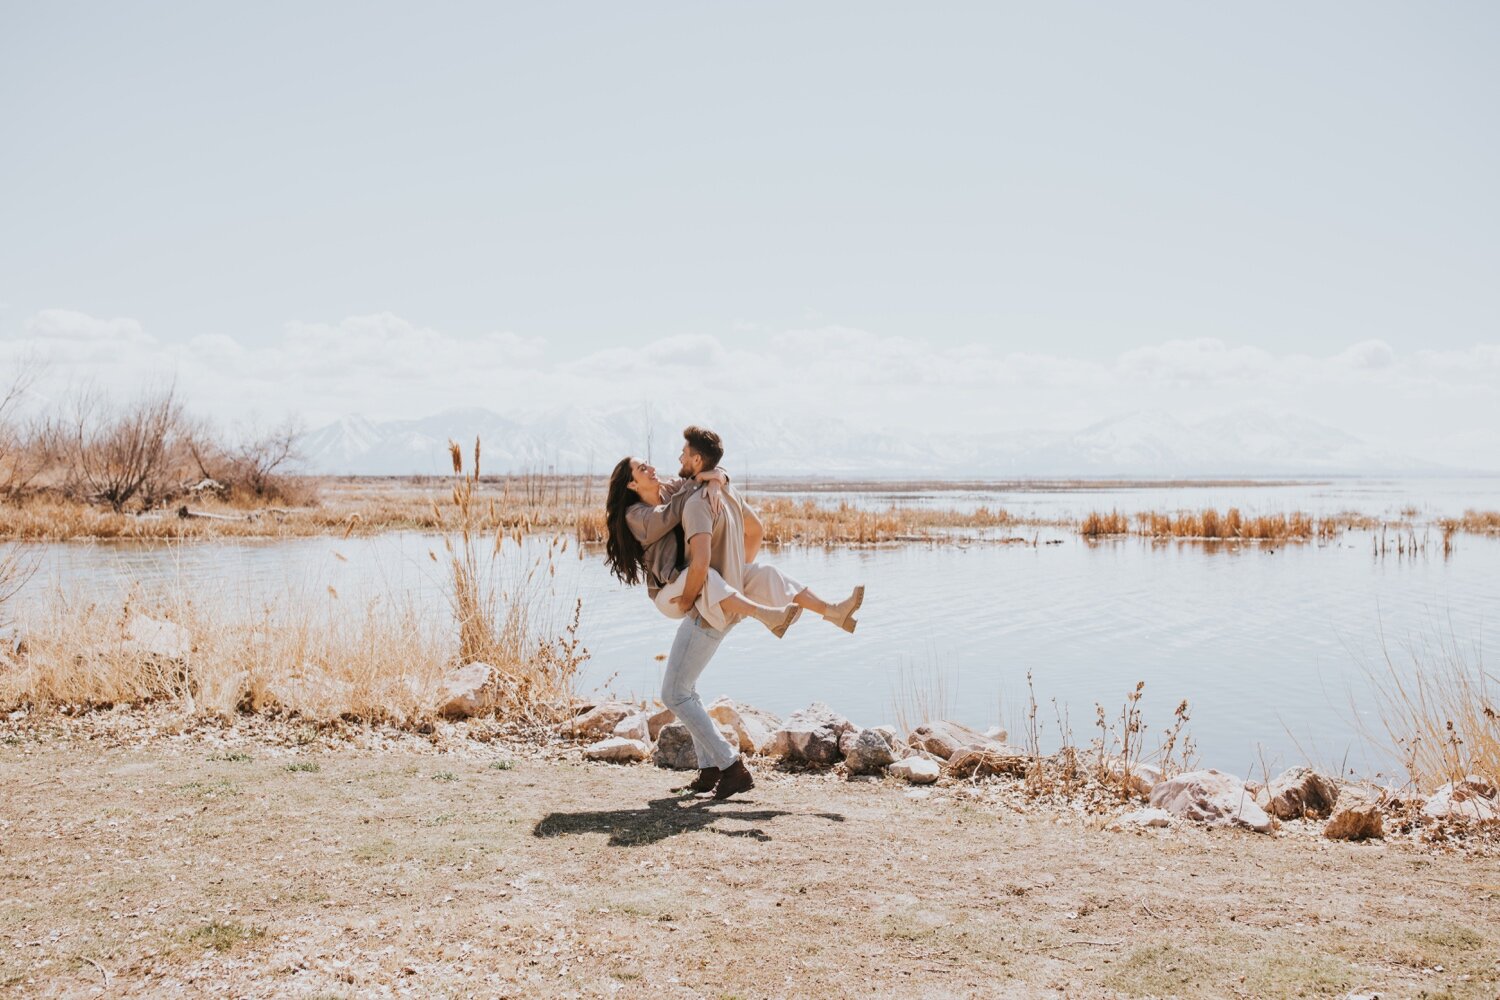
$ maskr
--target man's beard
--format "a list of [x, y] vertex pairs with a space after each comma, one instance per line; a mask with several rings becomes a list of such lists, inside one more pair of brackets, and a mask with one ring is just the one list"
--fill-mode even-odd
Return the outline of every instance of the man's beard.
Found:
[[685, 479], [690, 478], [695, 474], [688, 467], [684, 466], [678, 472], [679, 478]]

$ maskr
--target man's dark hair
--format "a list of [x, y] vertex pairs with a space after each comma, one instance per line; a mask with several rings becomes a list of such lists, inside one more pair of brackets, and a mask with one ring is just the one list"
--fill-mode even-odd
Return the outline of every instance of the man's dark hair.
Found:
[[683, 434], [688, 446], [703, 459], [705, 471], [716, 468], [723, 455], [723, 447], [720, 437], [710, 430], [694, 425], [686, 428]]

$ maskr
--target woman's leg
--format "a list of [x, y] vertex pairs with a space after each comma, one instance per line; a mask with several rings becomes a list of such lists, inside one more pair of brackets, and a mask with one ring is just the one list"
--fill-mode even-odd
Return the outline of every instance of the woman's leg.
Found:
[[853, 616], [862, 603], [864, 586], [856, 587], [849, 597], [835, 604], [830, 604], [799, 582], [787, 576], [773, 565], [753, 563], [745, 568], [744, 585], [745, 594], [754, 600], [773, 605], [782, 601], [788, 601], [818, 615], [852, 633], [857, 623]]
[[778, 638], [783, 636], [785, 632], [800, 614], [800, 609], [795, 605], [773, 607], [756, 603], [739, 594], [733, 594], [720, 602], [720, 607], [728, 614], [752, 617], [770, 629]]
[[754, 600], [728, 584], [716, 570], [710, 568], [696, 606], [704, 620], [716, 628], [723, 629], [743, 617], [755, 618], [780, 638], [801, 613], [801, 609], [788, 602], [769, 604]]

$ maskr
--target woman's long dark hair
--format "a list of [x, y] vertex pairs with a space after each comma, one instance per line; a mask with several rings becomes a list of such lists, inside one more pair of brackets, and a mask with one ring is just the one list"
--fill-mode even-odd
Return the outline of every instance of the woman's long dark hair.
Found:
[[606, 562], [615, 576], [627, 585], [634, 585], [641, 581], [644, 563], [644, 549], [630, 529], [626, 515], [630, 507], [640, 499], [629, 487], [632, 480], [632, 458], [626, 457], [617, 464], [611, 474], [606, 500], [606, 515], [608, 535], [606, 545]]

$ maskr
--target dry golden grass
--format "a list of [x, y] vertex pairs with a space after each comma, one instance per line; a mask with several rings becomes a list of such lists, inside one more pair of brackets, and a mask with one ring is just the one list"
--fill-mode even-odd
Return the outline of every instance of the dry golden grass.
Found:
[[1500, 694], [1493, 675], [1487, 674], [1477, 656], [1471, 659], [1454, 643], [1441, 641], [1409, 652], [1410, 664], [1398, 666], [1388, 649], [1385, 658], [1385, 671], [1374, 679], [1381, 721], [1386, 738], [1404, 762], [1411, 782], [1422, 792], [1431, 792], [1436, 786], [1473, 774], [1500, 784]]
[[[459, 633], [459, 663], [487, 662], [498, 671], [498, 710], [502, 716], [540, 723], [557, 722], [572, 699], [574, 673], [587, 655], [576, 642], [579, 608], [576, 604], [572, 621], [558, 643], [537, 643], [531, 623], [538, 609], [518, 592], [501, 615], [496, 585], [506, 532], [493, 500], [483, 512], [479, 507], [481, 443], [475, 439], [472, 468], [465, 473], [462, 448], [455, 442], [449, 442], [454, 474], [450, 506], [433, 505], [434, 515], [444, 532], [452, 580], [451, 602]], [[557, 536], [546, 552], [548, 579], [552, 574], [551, 558], [566, 550], [566, 541]], [[534, 571], [526, 579], [538, 580]]]
[[494, 712], [504, 720], [541, 726], [554, 721], [568, 708], [575, 674], [588, 655], [576, 640], [579, 606], [575, 602], [571, 622], [556, 621], [546, 592], [555, 559], [568, 545], [561, 535], [530, 565], [501, 557], [505, 531], [497, 518], [484, 516], [474, 503], [474, 474], [465, 475], [456, 453], [450, 508], [429, 504], [434, 527], [444, 532], [452, 576], [452, 620], [424, 613], [397, 599], [350, 605], [330, 589], [326, 596], [296, 595], [249, 612], [232, 594], [215, 600], [170, 589], [147, 597], [133, 592], [114, 605], [79, 600], [62, 591], [28, 603], [19, 623], [25, 649], [0, 661], [0, 706], [89, 707], [163, 700], [181, 703], [186, 712], [287, 711], [324, 719], [340, 717], [410, 723], [433, 717], [441, 679], [456, 666], [484, 661], [497, 671]]
[[1311, 539], [1316, 533], [1314, 519], [1303, 512], [1245, 517], [1238, 508], [1232, 507], [1222, 514], [1215, 509], [1169, 514], [1154, 511], [1137, 514], [1138, 533], [1154, 538], [1184, 538], [1188, 539], [1275, 541]]
[[1089, 538], [1129, 533], [1129, 518], [1112, 509], [1108, 514], [1097, 512], [1091, 512], [1081, 523], [1079, 528], [1080, 534]]
[[1474, 534], [1500, 534], [1500, 511], [1480, 511], [1471, 509], [1465, 511], [1462, 517], [1442, 520], [1438, 522], [1447, 535], [1457, 531]]
[[774, 495], [758, 495], [752, 502], [765, 527], [765, 542], [772, 544], [871, 544], [883, 542], [940, 537], [953, 531], [975, 533], [1022, 523], [1006, 511], [980, 507], [971, 512], [913, 507], [891, 506], [878, 510], [863, 509], [844, 501], [834, 505], [823, 505], [809, 499], [800, 501]]

